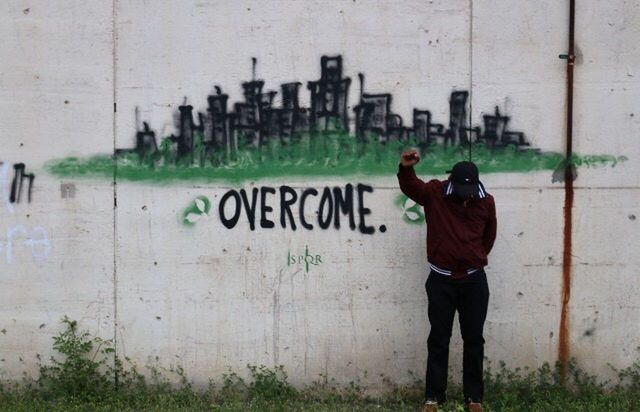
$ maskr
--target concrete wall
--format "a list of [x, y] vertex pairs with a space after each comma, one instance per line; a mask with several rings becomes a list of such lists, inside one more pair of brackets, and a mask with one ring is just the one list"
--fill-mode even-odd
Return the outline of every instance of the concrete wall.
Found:
[[[0, 128], [0, 369], [3, 378], [36, 371], [36, 354], [48, 356], [63, 315], [80, 320], [81, 326], [100, 336], [117, 340], [118, 353], [140, 364], [180, 365], [199, 383], [249, 364], [283, 364], [295, 383], [308, 383], [324, 374], [345, 383], [357, 379], [373, 387], [383, 384], [381, 374], [400, 384], [414, 380], [407, 371], [422, 377], [426, 358], [425, 225], [407, 223], [397, 199], [396, 161], [388, 162], [388, 174], [349, 173], [326, 176], [297, 176], [295, 163], [282, 173], [242, 180], [188, 179], [165, 181], [124, 179], [112, 174], [77, 176], [52, 173], [48, 162], [73, 156], [82, 159], [133, 147], [144, 120], [159, 138], [180, 134], [174, 117], [185, 96], [196, 111], [206, 111], [207, 98], [219, 84], [232, 102], [243, 101], [241, 82], [252, 79], [251, 57], [257, 58], [256, 76], [276, 91], [283, 82], [301, 81], [300, 106], [311, 105], [306, 81], [320, 78], [320, 57], [342, 55], [343, 75], [351, 78], [348, 110], [353, 134], [359, 71], [366, 75], [365, 92], [393, 94], [392, 109], [410, 128], [413, 108], [429, 109], [435, 122], [448, 126], [450, 92], [469, 91], [466, 122], [475, 127], [497, 107], [510, 118], [509, 130], [524, 132], [529, 144], [545, 153], [565, 153], [566, 62], [557, 56], [567, 51], [568, 2], [511, 0], [373, 1], [38, 1], [4, 2], [1, 7]], [[577, 7], [574, 150], [581, 155], [607, 155], [622, 162], [579, 167], [575, 187], [570, 300], [568, 306], [571, 355], [590, 372], [607, 378], [610, 364], [623, 368], [638, 359], [640, 334], [639, 257], [640, 94], [639, 1], [584, 1]], [[495, 197], [500, 230], [487, 270], [492, 295], [485, 331], [489, 361], [534, 367], [557, 360], [562, 288], [564, 184], [552, 181], [552, 169], [509, 171], [483, 174], [483, 183]], [[292, 229], [279, 224], [279, 194], [269, 195], [276, 227], [251, 229], [245, 212], [232, 230], [221, 224], [219, 203], [230, 190], [289, 186], [299, 194], [309, 188], [339, 187], [369, 185], [373, 191], [363, 193], [363, 211], [355, 210], [376, 233], [366, 234], [345, 224], [322, 230], [315, 221], [320, 196], [310, 197], [304, 213], [315, 229]], [[185, 213], [201, 195], [212, 207], [188, 223]], [[25, 165], [22, 197], [12, 196], [15, 163]], [[461, 369], [461, 342], [457, 330], [452, 345], [452, 370]], [[309, 266], [290, 259], [307, 251], [316, 258]], [[27, 192], [30, 172], [34, 175], [30, 200]]]

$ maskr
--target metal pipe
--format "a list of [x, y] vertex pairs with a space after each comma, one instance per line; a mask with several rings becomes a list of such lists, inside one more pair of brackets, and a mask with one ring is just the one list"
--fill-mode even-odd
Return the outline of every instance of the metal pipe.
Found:
[[574, 36], [575, 30], [575, 0], [569, 0], [569, 20], [568, 55], [564, 56], [567, 60], [567, 100], [565, 168], [564, 172], [565, 194], [563, 214], [564, 218], [563, 243], [563, 258], [561, 315], [559, 331], [558, 359], [560, 364], [560, 374], [562, 382], [566, 381], [567, 370], [570, 357], [569, 303], [571, 295], [572, 233], [572, 214], [574, 199], [574, 190], [573, 183], [575, 176], [572, 158], [573, 154], [573, 91], [574, 83], [573, 76], [575, 61]]

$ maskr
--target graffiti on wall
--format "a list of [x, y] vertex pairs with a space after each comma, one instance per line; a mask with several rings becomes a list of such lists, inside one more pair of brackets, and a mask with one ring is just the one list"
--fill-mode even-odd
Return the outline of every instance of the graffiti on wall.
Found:
[[305, 244], [304, 254], [299, 254], [293, 253], [290, 251], [287, 252], [287, 267], [296, 266], [298, 267], [302, 266], [307, 274], [312, 267], [321, 265], [323, 263], [322, 258], [320, 254], [309, 252], [309, 246]]
[[20, 201], [23, 196], [23, 192], [25, 180], [25, 178], [27, 182], [26, 194], [28, 202], [31, 203], [31, 198], [33, 183], [35, 176], [33, 173], [25, 173], [25, 163], [18, 163], [13, 165], [14, 171], [14, 175], [11, 186], [10, 203], [20, 203]]
[[46, 229], [40, 226], [30, 227], [20, 224], [9, 227], [6, 231], [5, 237], [0, 239], [0, 254], [4, 255], [4, 259], [7, 264], [12, 264], [16, 254], [26, 253], [34, 263], [43, 263], [51, 252], [51, 246], [48, 234]]
[[402, 220], [406, 223], [414, 225], [420, 225], [424, 223], [425, 219], [425, 215], [423, 209], [423, 207], [402, 193], [397, 195], [394, 202], [396, 206], [401, 212], [402, 216]]
[[[333, 57], [325, 56], [321, 58], [320, 79], [307, 82], [311, 105], [305, 108], [299, 105], [300, 82], [283, 83], [280, 87], [282, 102], [280, 107], [274, 107], [274, 99], [278, 92], [264, 89], [265, 81], [253, 79], [242, 84], [244, 100], [228, 107], [228, 95], [223, 93], [220, 87], [216, 87], [217, 94], [208, 96], [208, 108], [194, 117], [194, 107], [185, 103], [179, 107], [178, 134], [167, 137], [158, 145], [155, 132], [149, 129], [149, 125], [145, 122], [142, 130], [137, 132], [135, 149], [120, 149], [120, 153], [133, 152], [142, 157], [151, 156], [161, 148], [171, 149], [171, 154], [164, 158], [176, 163], [186, 160], [188, 164], [202, 162], [203, 158], [212, 161], [224, 162], [224, 154], [236, 153], [240, 147], [263, 147], [274, 141], [282, 147], [299, 142], [305, 134], [332, 131], [348, 134], [350, 130], [349, 102], [350, 78], [343, 75], [343, 58], [339, 55]], [[360, 73], [359, 101], [353, 109], [355, 116], [355, 143], [365, 144], [370, 142], [415, 141], [424, 149], [439, 142], [445, 146], [465, 145], [472, 141], [485, 144], [493, 149], [512, 145], [519, 148], [529, 146], [522, 132], [508, 131], [509, 117], [501, 115], [497, 106], [494, 114], [483, 116], [484, 127], [477, 126], [469, 128], [467, 110], [469, 93], [465, 91], [453, 91], [449, 102], [450, 114], [448, 126], [433, 122], [431, 111], [417, 108], [413, 110], [413, 126], [405, 126], [402, 117], [392, 111], [392, 95], [388, 93], [382, 94], [370, 94], [364, 92], [364, 75]]]
[[195, 198], [182, 212], [180, 216], [182, 223], [186, 226], [193, 226], [199, 221], [204, 218], [208, 216], [211, 206], [211, 202], [208, 197], [202, 195]]
[[[29, 256], [33, 262], [40, 263], [47, 258], [51, 250], [51, 246], [47, 230], [41, 226], [28, 226], [21, 224], [15, 224], [8, 227], [0, 237], [0, 255], [7, 264], [12, 264], [17, 256]], [[10, 214], [15, 214], [14, 205], [25, 201], [30, 204], [32, 197], [32, 192], [35, 175], [28, 172], [24, 163], [16, 163], [12, 165], [8, 163], [0, 161], [0, 194], [3, 198], [6, 211]]]
[[[221, 196], [217, 206], [217, 218], [226, 229], [233, 229], [242, 221], [246, 221], [251, 231], [255, 231], [258, 227], [262, 229], [278, 228], [295, 231], [299, 229], [310, 231], [318, 228], [325, 230], [330, 228], [339, 229], [343, 227], [364, 234], [373, 234], [377, 230], [383, 233], [387, 230], [386, 225], [381, 225], [377, 228], [367, 223], [371, 210], [365, 206], [366, 195], [374, 191], [372, 186], [360, 183], [355, 185], [349, 183], [342, 187], [306, 188], [300, 191], [286, 185], [276, 188], [268, 186], [254, 187], [249, 190], [243, 188], [238, 190], [234, 189], [228, 190]], [[195, 198], [181, 213], [181, 221], [186, 226], [193, 226], [205, 216], [209, 216], [212, 205], [209, 197], [201, 195]], [[316, 199], [317, 208], [310, 207], [310, 199]]]
[[[14, 163], [12, 169], [9, 164], [0, 161], [0, 183], [2, 195], [5, 199], [8, 211], [12, 212], [14, 208], [10, 205], [26, 200], [30, 204], [32, 197], [32, 190], [35, 177], [34, 173], [27, 173], [25, 163]], [[12, 172], [12, 178], [9, 177]]]
[[[264, 80], [255, 78], [257, 60], [253, 59], [252, 79], [242, 83], [243, 101], [231, 103], [221, 86], [215, 86], [215, 93], [208, 96], [203, 110], [195, 110], [186, 97], [177, 110], [175, 124], [176, 132], [168, 136], [160, 137], [148, 122], [143, 121], [135, 133], [135, 146], [117, 149], [113, 155], [96, 156], [89, 159], [67, 158], [50, 162], [49, 171], [60, 176], [99, 175], [112, 178], [114, 169], [119, 179], [158, 181], [199, 179], [240, 181], [263, 177], [286, 176], [346, 176], [363, 173], [370, 175], [388, 175], [402, 149], [411, 146], [419, 148], [425, 161], [418, 165], [417, 172], [428, 174], [442, 174], [442, 169], [470, 156], [480, 166], [482, 173], [540, 170], [554, 170], [563, 160], [563, 154], [542, 151], [533, 147], [524, 132], [511, 130], [511, 118], [496, 107], [482, 115], [481, 122], [473, 124], [468, 110], [470, 95], [466, 90], [453, 90], [448, 101], [449, 117], [447, 122], [438, 122], [429, 109], [414, 107], [410, 122], [393, 112], [393, 95], [389, 93], [367, 93], [364, 74], [358, 74], [358, 100], [351, 106], [352, 78], [346, 77], [343, 56], [321, 56], [319, 79], [305, 82], [310, 107], [301, 106], [300, 96], [304, 91], [302, 82], [294, 81], [281, 84], [278, 90], [268, 89]], [[619, 161], [623, 159], [604, 156], [599, 158], [603, 164]], [[278, 93], [281, 104], [275, 104]]]

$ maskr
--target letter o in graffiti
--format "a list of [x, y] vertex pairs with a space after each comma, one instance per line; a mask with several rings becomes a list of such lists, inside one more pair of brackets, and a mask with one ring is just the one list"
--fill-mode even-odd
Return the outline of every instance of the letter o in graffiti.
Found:
[[[220, 219], [224, 226], [229, 229], [233, 228], [237, 223], [239, 219], [241, 211], [241, 199], [239, 193], [235, 190], [230, 190], [222, 196], [219, 205], [219, 213]], [[225, 206], [227, 202], [232, 196], [235, 201], [235, 210], [233, 215], [231, 218], [227, 218], [225, 211]]]
[[[327, 229], [330, 225], [332, 220], [333, 214], [333, 200], [330, 188], [325, 187], [322, 194], [319, 206], [318, 216], [318, 220], [319, 226], [323, 229]], [[325, 214], [325, 208], [328, 208], [326, 219], [322, 219]]]

